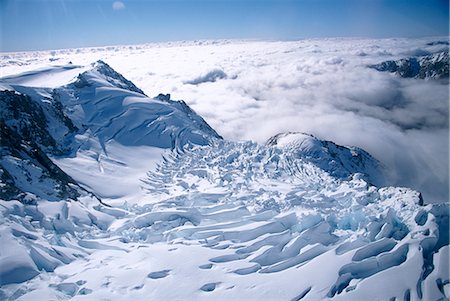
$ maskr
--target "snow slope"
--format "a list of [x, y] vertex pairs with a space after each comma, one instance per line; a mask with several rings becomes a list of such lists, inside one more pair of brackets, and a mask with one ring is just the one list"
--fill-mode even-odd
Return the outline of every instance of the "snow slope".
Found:
[[79, 75], [79, 74], [88, 68], [71, 64], [66, 65], [61, 65], [49, 67], [41, 68], [37, 70], [29, 71], [4, 77], [2, 78], [2, 82], [6, 84], [10, 83], [18, 85], [37, 87], [55, 88], [66, 84]]
[[[77, 197], [64, 196], [52, 200], [38, 191], [23, 191], [19, 202], [10, 197], [0, 201], [0, 298], [16, 300], [169, 300], [239, 299], [258, 300], [436, 300], [449, 298], [449, 270], [448, 204], [426, 205], [419, 192], [406, 188], [373, 186], [364, 179], [380, 179], [381, 171], [377, 161], [363, 150], [345, 147], [304, 134], [290, 133], [275, 136], [265, 145], [249, 142], [225, 141], [183, 102], [172, 101], [167, 94], [149, 99], [134, 85], [103, 62], [98, 62], [70, 83], [56, 89], [25, 87], [8, 78], [8, 86], [15, 90], [12, 94], [26, 98], [36, 105], [61, 103], [65, 115], [77, 129], [76, 133], [56, 130], [57, 120], [52, 118], [48, 107], [38, 119], [46, 122], [48, 137], [67, 137], [62, 146], [59, 138], [52, 148], [38, 139], [44, 131], [28, 136], [13, 124], [21, 120], [21, 115], [2, 115], [2, 121], [24, 141], [30, 139], [82, 188]], [[38, 178], [27, 179], [31, 187], [40, 182]], [[13, 184], [2, 181], [2, 187]], [[10, 171], [13, 177], [21, 173]]]

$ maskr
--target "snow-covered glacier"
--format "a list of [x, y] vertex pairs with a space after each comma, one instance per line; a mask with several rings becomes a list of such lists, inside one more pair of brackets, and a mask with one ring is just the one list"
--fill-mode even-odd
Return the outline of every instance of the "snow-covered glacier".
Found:
[[7, 300], [291, 300], [445, 300], [449, 298], [449, 238], [448, 203], [431, 204], [418, 192], [408, 188], [386, 186], [384, 165], [360, 148], [342, 146], [307, 134], [294, 132], [277, 134], [263, 144], [247, 141], [226, 141], [183, 101], [172, 101], [169, 94], [150, 97], [104, 62], [100, 61], [88, 66], [68, 65], [45, 68], [0, 79], [1, 130], [0, 187], [0, 298]]

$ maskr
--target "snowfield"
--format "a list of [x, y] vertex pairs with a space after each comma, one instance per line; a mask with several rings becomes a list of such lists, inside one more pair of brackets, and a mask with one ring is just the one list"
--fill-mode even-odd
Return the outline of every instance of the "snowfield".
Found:
[[[3, 54], [0, 96], [1, 155], [0, 162], [0, 300], [420, 300], [446, 300], [450, 297], [449, 240], [448, 171], [448, 145], [440, 150], [434, 139], [448, 140], [448, 116], [432, 125], [427, 118], [449, 108], [442, 100], [448, 96], [448, 78], [406, 78], [372, 69], [370, 65], [392, 59], [442, 52], [442, 43], [432, 44], [425, 40], [316, 40], [293, 42], [244, 42], [211, 41], [27, 53]], [[353, 124], [331, 130], [331, 122], [320, 124], [326, 116], [337, 124], [351, 115], [343, 107], [357, 104], [361, 94], [348, 86], [367, 76], [369, 87], [362, 94], [379, 109], [385, 105], [386, 112], [367, 110], [368, 102], [352, 108]], [[383, 87], [393, 90], [395, 85], [402, 97], [381, 94], [382, 101], [373, 98]], [[320, 88], [344, 73], [347, 77], [335, 86], [334, 93]], [[397, 153], [399, 146], [418, 146], [412, 136], [431, 143]], [[434, 103], [423, 104], [430, 89], [435, 89]], [[436, 157], [422, 166], [411, 158], [427, 159], [430, 153]], [[270, 118], [285, 114], [285, 119], [272, 126]], [[360, 147], [371, 143], [382, 145], [367, 152]], [[423, 120], [412, 130], [405, 123], [417, 119]], [[341, 141], [358, 141], [357, 147], [340, 145]], [[398, 145], [387, 147], [384, 143], [396, 137]], [[403, 100], [402, 106], [377, 102]], [[333, 112], [331, 101], [339, 102], [339, 113]], [[425, 174], [418, 182], [412, 177], [420, 170]], [[440, 60], [438, 69], [426, 73], [446, 72]], [[413, 188], [394, 187], [403, 181]], [[194, 67], [183, 69], [185, 59]], [[426, 51], [417, 54], [418, 43]], [[431, 59], [422, 59], [430, 69]], [[383, 147], [388, 155], [378, 156]], [[414, 188], [425, 188], [424, 194]], [[333, 96], [329, 103], [322, 99]], [[350, 130], [360, 125], [358, 132]], [[257, 142], [240, 140], [251, 138]]]

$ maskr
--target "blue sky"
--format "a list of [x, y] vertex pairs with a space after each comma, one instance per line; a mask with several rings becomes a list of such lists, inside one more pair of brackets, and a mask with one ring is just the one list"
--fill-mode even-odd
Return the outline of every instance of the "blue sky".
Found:
[[124, 0], [114, 4], [115, 1], [101, 0], [0, 0], [0, 51], [36, 50], [123, 44], [133, 44], [159, 41], [234, 38], [276, 39], [287, 40], [316, 37], [411, 37], [448, 35], [449, 0], [200, 0]]

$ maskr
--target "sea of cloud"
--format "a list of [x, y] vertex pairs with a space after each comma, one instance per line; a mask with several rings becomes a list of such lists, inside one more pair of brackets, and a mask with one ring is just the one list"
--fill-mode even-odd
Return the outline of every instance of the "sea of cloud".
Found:
[[22, 70], [45, 65], [71, 62], [78, 64], [87, 64], [98, 59], [104, 60], [152, 97], [160, 93], [170, 93], [173, 99], [183, 99], [226, 139], [237, 140], [251, 140], [262, 143], [275, 134], [288, 131], [298, 131], [310, 133], [322, 139], [331, 140], [340, 144], [357, 146], [366, 150], [383, 163], [389, 173], [390, 185], [411, 187], [421, 191], [428, 202], [445, 202], [449, 200], [449, 82], [430, 80], [400, 78], [393, 74], [379, 72], [366, 66], [388, 60], [432, 53], [448, 49], [447, 45], [426, 45], [443, 37], [416, 39], [320, 39], [293, 41], [200, 41], [96, 48], [20, 54], [10, 54], [4, 59], [3, 72], [7, 74], [17, 71], [17, 65]]

